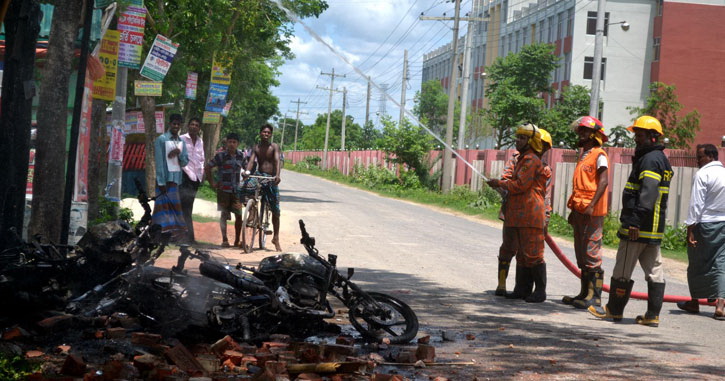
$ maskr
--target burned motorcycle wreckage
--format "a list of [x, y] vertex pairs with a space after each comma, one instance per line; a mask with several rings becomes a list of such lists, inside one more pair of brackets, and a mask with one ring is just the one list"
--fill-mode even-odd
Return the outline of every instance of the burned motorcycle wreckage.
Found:
[[[276, 332], [300, 337], [315, 335], [338, 327], [325, 321], [337, 315], [329, 300], [332, 295], [348, 308], [349, 321], [365, 340], [395, 343], [407, 343], [417, 335], [418, 323], [416, 315], [407, 304], [389, 295], [364, 291], [350, 280], [354, 272], [351, 268], [345, 276], [336, 269], [336, 255], [329, 255], [328, 259], [321, 257], [315, 247], [315, 240], [306, 232], [304, 223], [300, 220], [302, 242], [308, 254], [281, 254], [262, 259], [257, 268], [241, 265], [232, 266], [204, 251], [193, 251], [187, 246], [181, 245], [177, 265], [170, 270], [149, 265], [139, 266], [137, 271], [130, 271], [119, 278], [121, 282], [96, 305], [84, 310], [83, 314], [105, 314], [111, 311], [121, 311], [137, 316], [163, 334], [195, 333], [226, 334], [247, 342], [263, 341]], [[199, 271], [201, 276], [188, 274], [184, 267], [187, 258], [200, 259]]]
[[154, 251], [162, 253], [169, 238], [161, 234], [159, 226], [151, 224], [151, 210], [149, 204], [150, 200], [137, 182], [139, 201], [144, 208], [145, 214], [134, 230], [129, 224], [123, 221], [113, 221], [99, 224], [90, 228], [79, 241], [77, 246], [42, 243], [40, 235], [33, 237], [30, 242], [25, 242], [13, 229], [9, 232], [15, 236], [15, 244], [0, 252], [0, 299], [4, 306], [0, 321], [22, 320], [23, 317], [50, 310], [62, 310], [80, 295], [89, 295], [95, 285], [117, 278], [135, 263], [146, 261], [154, 255]]

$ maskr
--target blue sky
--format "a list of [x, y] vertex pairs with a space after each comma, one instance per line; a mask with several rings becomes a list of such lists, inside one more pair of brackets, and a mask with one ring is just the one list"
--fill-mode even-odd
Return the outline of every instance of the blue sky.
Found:
[[[428, 16], [453, 16], [453, 3], [439, 0], [328, 0], [329, 8], [319, 18], [303, 20], [311, 29], [370, 77], [377, 85], [388, 84], [390, 88], [388, 92], [396, 101], [400, 100], [404, 50], [408, 50], [410, 79], [406, 92], [407, 108], [412, 110], [414, 94], [420, 89], [423, 55], [452, 41], [452, 21], [423, 21], [418, 18], [422, 11]], [[330, 73], [333, 67], [336, 74], [345, 74], [346, 78], [335, 78], [334, 87], [340, 90], [346, 86], [348, 93], [347, 114], [353, 116], [356, 123], [363, 124], [365, 119], [366, 93], [366, 81], [347, 64], [309, 34], [297, 23], [291, 47], [296, 57], [281, 67], [280, 86], [273, 89], [273, 93], [280, 99], [279, 109], [283, 115], [288, 110], [288, 118], [295, 118], [296, 104], [290, 102], [299, 99], [307, 104], [300, 105], [300, 110], [310, 114], [300, 116], [300, 120], [307, 125], [313, 123], [318, 114], [327, 113], [329, 93], [316, 87], [330, 87], [330, 76], [323, 76], [321, 72]], [[370, 105], [370, 119], [377, 122], [376, 112], [381, 110], [381, 93], [373, 88]], [[400, 109], [392, 102], [386, 102], [385, 111], [397, 121]], [[334, 93], [332, 104], [333, 110], [342, 108], [342, 93]], [[462, 0], [461, 15], [471, 10], [471, 0]], [[465, 31], [466, 23], [461, 23], [461, 37]]]

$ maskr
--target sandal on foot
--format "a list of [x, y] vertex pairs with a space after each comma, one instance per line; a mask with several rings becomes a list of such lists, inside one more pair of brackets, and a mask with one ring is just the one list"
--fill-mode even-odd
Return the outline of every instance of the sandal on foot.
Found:
[[723, 312], [715, 311], [713, 318], [716, 320], [725, 321], [725, 313]]

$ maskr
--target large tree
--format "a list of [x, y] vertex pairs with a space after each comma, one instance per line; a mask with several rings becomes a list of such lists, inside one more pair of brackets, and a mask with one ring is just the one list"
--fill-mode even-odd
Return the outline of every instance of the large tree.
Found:
[[0, 249], [6, 248], [15, 243], [15, 237], [7, 231], [12, 228], [22, 235], [30, 141], [32, 99], [35, 91], [33, 86], [36, 44], [40, 27], [41, 11], [37, 0], [27, 0], [25, 1], [10, 1], [4, 21], [5, 33], [4, 75], [2, 81], [2, 102], [0, 122], [0, 161], [4, 166], [4, 178], [0, 185]]
[[433, 139], [425, 130], [405, 119], [401, 126], [387, 117], [382, 120], [384, 126], [383, 131], [383, 135], [379, 142], [380, 148], [388, 154], [388, 160], [395, 163], [404, 164], [409, 170], [414, 171], [421, 183], [425, 184], [428, 177], [428, 167], [425, 159], [428, 153], [433, 147]]
[[[323, 114], [318, 114], [314, 124], [305, 128], [301, 140], [298, 139], [298, 149], [324, 149], [324, 141], [327, 122], [327, 113]], [[346, 150], [353, 150], [368, 147], [369, 143], [363, 140], [363, 130], [354, 120], [352, 116], [346, 114]], [[336, 150], [341, 148], [341, 140], [342, 110], [333, 110], [330, 116], [330, 129], [328, 139], [328, 150]]]
[[564, 87], [560, 97], [550, 109], [544, 111], [539, 121], [539, 126], [545, 129], [552, 135], [552, 139], [555, 146], [563, 141], [565, 147], [573, 148], [577, 146], [578, 139], [575, 132], [571, 129], [570, 124], [575, 120], [580, 117], [588, 114], [589, 110], [590, 94], [590, 90], [584, 86], [576, 85]]
[[[419, 119], [419, 121], [440, 137], [444, 136], [445, 132], [447, 115], [448, 95], [440, 81], [436, 80], [431, 80], [423, 83], [420, 91], [416, 92], [414, 99], [415, 104], [413, 110], [414, 115]], [[457, 136], [458, 123], [460, 112], [460, 102], [456, 100], [454, 112], [454, 128], [453, 135]]]
[[496, 134], [495, 138], [497, 147], [505, 147], [513, 145], [513, 138], [512, 129], [520, 124], [528, 121], [538, 123], [544, 112], [545, 103], [541, 95], [551, 92], [550, 81], [552, 71], [558, 67], [558, 58], [553, 54], [555, 45], [538, 43], [524, 46], [519, 53], [512, 53], [504, 57], [498, 57], [492, 65], [486, 70], [488, 83], [485, 93], [489, 101], [489, 106], [485, 113], [487, 121], [493, 128]]
[[74, 67], [72, 63], [75, 51], [74, 43], [77, 36], [83, 2], [76, 0], [57, 0], [54, 4], [54, 8], [48, 45], [47, 59], [41, 72], [42, 77], [37, 115], [36, 157], [33, 187], [32, 213], [29, 229], [29, 234], [40, 234], [50, 241], [59, 242], [60, 240], [67, 158], [66, 151], [66, 139], [68, 124], [68, 110], [69, 80]]
[[694, 140], [696, 134], [700, 129], [699, 123], [700, 119], [700, 114], [697, 110], [693, 110], [686, 114], [682, 115], [681, 111], [683, 106], [678, 100], [676, 92], [676, 86], [667, 84], [660, 82], [654, 82], [649, 85], [650, 94], [644, 107], [629, 107], [630, 113], [636, 118], [642, 115], [649, 115], [658, 119], [662, 125], [664, 136], [670, 140], [668, 148], [689, 149], [691, 144]]

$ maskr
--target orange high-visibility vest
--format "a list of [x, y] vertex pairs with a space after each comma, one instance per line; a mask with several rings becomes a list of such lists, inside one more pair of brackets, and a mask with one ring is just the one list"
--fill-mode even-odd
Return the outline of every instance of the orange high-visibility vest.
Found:
[[[578, 161], [574, 172], [573, 183], [573, 192], [568, 201], [567, 206], [571, 209], [583, 213], [590, 204], [596, 192], [599, 177], [597, 173], [597, 160], [600, 155], [603, 155], [609, 160], [604, 150], [600, 147], [594, 147], [587, 156]], [[608, 196], [606, 190], [594, 207], [592, 216], [605, 216], [608, 212]]]

